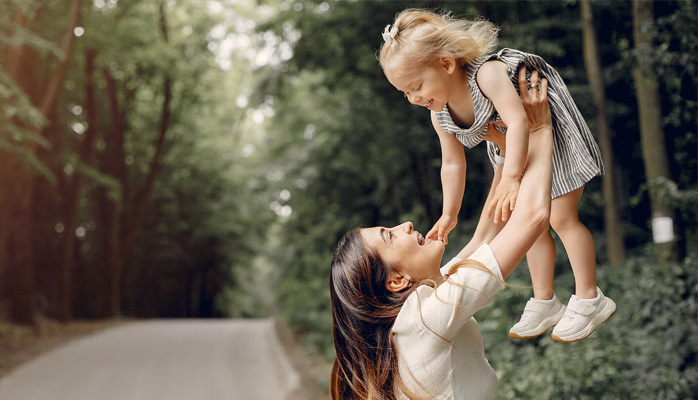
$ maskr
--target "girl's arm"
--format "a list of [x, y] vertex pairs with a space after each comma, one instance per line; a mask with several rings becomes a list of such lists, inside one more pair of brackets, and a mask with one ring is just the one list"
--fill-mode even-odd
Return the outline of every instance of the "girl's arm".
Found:
[[510, 80], [506, 64], [500, 61], [493, 60], [484, 63], [477, 72], [476, 80], [480, 89], [485, 96], [490, 99], [507, 127], [506, 142], [506, 159], [503, 167], [501, 180], [496, 189], [494, 197], [486, 207], [486, 213], [489, 218], [494, 212], [494, 222], [506, 221], [515, 206], [520, 186], [521, 175], [525, 166], [528, 149], [529, 133], [528, 118], [520, 100], [519, 94]]
[[467, 166], [466, 162], [465, 153], [462, 145], [454, 135], [448, 133], [442, 129], [436, 117], [435, 113], [432, 112], [431, 117], [433, 125], [439, 137], [442, 153], [442, 158], [441, 175], [443, 195], [443, 210], [442, 215], [432, 229], [427, 233], [426, 238], [433, 240], [443, 240], [445, 244], [448, 244], [448, 233], [456, 226], [457, 218], [461, 205], [462, 198], [464, 193], [466, 170]]

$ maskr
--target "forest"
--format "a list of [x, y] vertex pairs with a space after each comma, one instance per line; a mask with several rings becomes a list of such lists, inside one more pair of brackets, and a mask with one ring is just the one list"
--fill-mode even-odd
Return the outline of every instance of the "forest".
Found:
[[[62, 321], [120, 318], [280, 318], [292, 328], [309, 356], [326, 369], [334, 357], [328, 281], [332, 252], [340, 236], [354, 227], [391, 226], [408, 220], [425, 233], [441, 215], [440, 147], [427, 111], [410, 104], [386, 79], [376, 59], [383, 29], [401, 9], [416, 7], [448, 11], [460, 18], [486, 18], [500, 27], [499, 48], [513, 48], [540, 55], [561, 74], [601, 148], [607, 174], [588, 183], [578, 213], [595, 238], [598, 283], [619, 305], [615, 316], [583, 342], [560, 344], [547, 337], [515, 342], [506, 336], [532, 292], [525, 260], [490, 306], [477, 314], [490, 363], [499, 377], [499, 399], [697, 399], [698, 395], [698, 8], [694, 0], [437, 1], [279, 0], [0, 0], [0, 234], [0, 323], [34, 324], [40, 316]], [[473, 233], [494, 173], [482, 145], [467, 151], [467, 184], [457, 228], [450, 234], [445, 259], [451, 258]], [[564, 303], [575, 287], [563, 245], [557, 240], [555, 288]], [[327, 391], [329, 372], [317, 381], [318, 391]]]

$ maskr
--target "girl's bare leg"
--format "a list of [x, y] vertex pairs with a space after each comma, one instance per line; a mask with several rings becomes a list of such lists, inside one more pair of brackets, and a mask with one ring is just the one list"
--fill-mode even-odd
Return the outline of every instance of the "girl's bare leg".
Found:
[[560, 237], [568, 254], [575, 278], [576, 286], [576, 294], [571, 296], [564, 315], [553, 330], [551, 336], [554, 340], [562, 342], [572, 342], [581, 340], [593, 333], [597, 326], [604, 322], [613, 315], [616, 309], [616, 304], [612, 299], [606, 296], [596, 287], [595, 270], [595, 250], [593, 240], [589, 231], [579, 220], [577, 210], [584, 186], [557, 198], [552, 202], [551, 217], [551, 224]]
[[538, 238], [526, 255], [530, 274], [534, 292], [534, 298], [541, 300], [547, 300], [552, 298], [554, 291], [553, 286], [555, 263], [555, 246], [551, 235], [549, 229], [546, 229]]
[[584, 186], [582, 187], [557, 198], [552, 201], [550, 223], [553, 228], [560, 238], [568, 255], [575, 279], [575, 294], [581, 298], [596, 298], [596, 258], [595, 247], [592, 236], [586, 226], [578, 218], [578, 205], [583, 192]]

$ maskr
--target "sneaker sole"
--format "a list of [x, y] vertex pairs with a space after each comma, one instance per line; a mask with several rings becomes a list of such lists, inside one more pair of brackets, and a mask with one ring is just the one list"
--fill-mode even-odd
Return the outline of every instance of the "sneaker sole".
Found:
[[549, 328], [546, 328], [545, 330], [537, 334], [530, 336], [522, 336], [515, 333], [511, 333], [511, 332], [508, 334], [509, 338], [514, 339], [529, 339], [533, 338], [538, 337], [544, 334]]
[[[556, 325], [563, 316], [566, 308], [564, 306], [558, 313], [555, 317], [553, 317], [554, 322], [538, 333], [527, 335], [520, 335], [513, 332], [509, 332], [509, 338], [514, 339], [528, 339], [537, 337], [543, 335], [547, 330]], [[540, 324], [538, 329], [541, 329], [541, 327], [546, 325], [546, 319]]]
[[577, 334], [569, 338], [562, 338], [557, 335], [553, 333], [551, 335], [552, 339], [556, 341], [566, 343], [570, 343], [580, 341], [592, 334], [597, 326], [605, 322], [609, 319], [615, 314], [616, 308], [615, 303], [613, 303], [613, 309], [611, 313], [602, 320], [598, 322], [592, 322], [588, 327]]

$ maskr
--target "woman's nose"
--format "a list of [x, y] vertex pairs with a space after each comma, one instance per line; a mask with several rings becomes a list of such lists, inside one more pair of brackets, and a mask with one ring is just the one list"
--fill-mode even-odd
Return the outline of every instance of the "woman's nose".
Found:
[[410, 233], [413, 231], [413, 226], [412, 222], [409, 221], [402, 224], [401, 225], [402, 230], [407, 233], [409, 234]]

